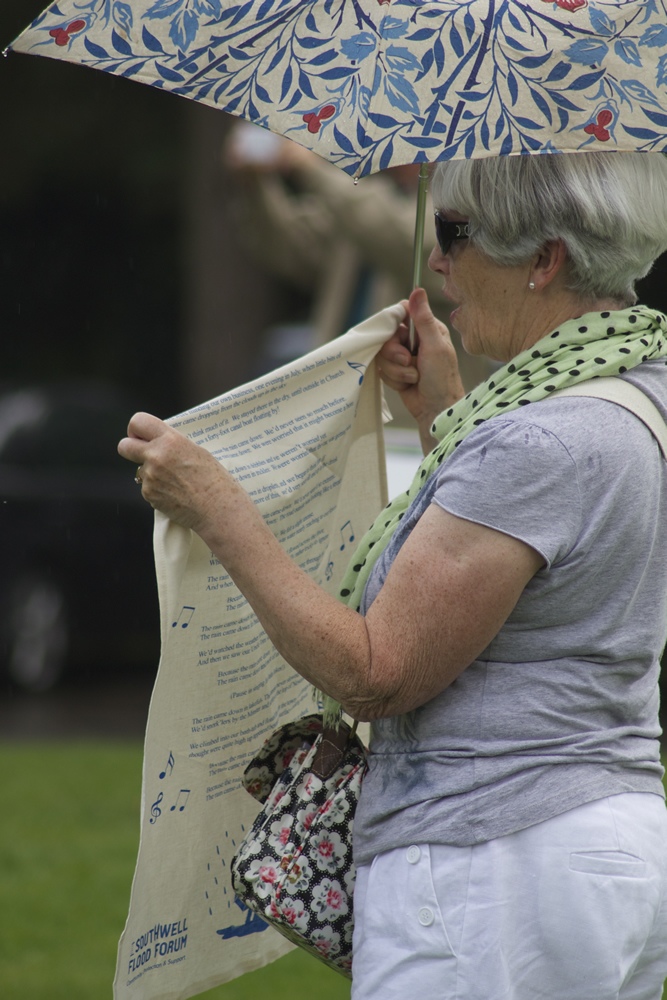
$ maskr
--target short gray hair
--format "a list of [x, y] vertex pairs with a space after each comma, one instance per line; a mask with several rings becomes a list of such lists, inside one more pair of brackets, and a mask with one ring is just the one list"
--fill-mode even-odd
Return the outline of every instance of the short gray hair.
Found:
[[590, 152], [586, 153], [507, 156], [439, 163], [434, 172], [431, 187], [435, 208], [455, 211], [468, 217], [471, 223], [471, 242], [497, 264], [511, 266], [525, 263], [549, 241], [562, 238], [567, 248], [569, 263], [569, 287], [584, 299], [613, 298], [632, 305], [636, 300], [634, 282], [647, 274], [656, 258], [667, 249], [667, 157], [660, 153]]

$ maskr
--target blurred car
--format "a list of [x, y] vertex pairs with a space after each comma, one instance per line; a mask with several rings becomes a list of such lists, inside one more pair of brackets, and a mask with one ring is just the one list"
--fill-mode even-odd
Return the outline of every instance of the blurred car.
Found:
[[152, 550], [153, 513], [134, 481], [134, 468], [117, 455], [116, 446], [134, 409], [120, 393], [102, 384], [79, 384], [0, 390], [0, 667], [17, 686], [38, 691], [52, 687], [68, 669], [83, 666], [96, 672], [113, 670], [135, 663], [157, 663], [159, 652], [159, 616]]

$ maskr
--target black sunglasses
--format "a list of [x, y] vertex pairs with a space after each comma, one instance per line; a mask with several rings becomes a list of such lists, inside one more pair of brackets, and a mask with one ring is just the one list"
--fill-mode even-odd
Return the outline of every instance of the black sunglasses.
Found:
[[435, 211], [435, 226], [436, 236], [439, 248], [444, 257], [449, 251], [452, 243], [457, 240], [469, 238], [469, 223], [454, 222], [446, 219], [439, 211]]

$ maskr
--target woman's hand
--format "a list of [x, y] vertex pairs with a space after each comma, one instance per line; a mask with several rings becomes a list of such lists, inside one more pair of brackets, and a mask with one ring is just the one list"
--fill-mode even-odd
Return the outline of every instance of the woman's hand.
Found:
[[118, 444], [118, 453], [141, 468], [138, 475], [142, 483], [142, 495], [154, 507], [171, 519], [201, 534], [224, 503], [238, 495], [247, 498], [245, 492], [212, 455], [153, 415], [139, 412], [133, 416], [128, 427], [128, 436]]
[[406, 407], [418, 422], [423, 449], [425, 454], [433, 448], [436, 442], [431, 436], [430, 429], [436, 416], [465, 395], [459, 372], [456, 354], [446, 326], [433, 316], [425, 290], [417, 288], [403, 304], [414, 321], [418, 353], [414, 358], [409, 351], [409, 330], [407, 324], [402, 324], [394, 336], [385, 344], [376, 358], [381, 379], [391, 388], [399, 392]]

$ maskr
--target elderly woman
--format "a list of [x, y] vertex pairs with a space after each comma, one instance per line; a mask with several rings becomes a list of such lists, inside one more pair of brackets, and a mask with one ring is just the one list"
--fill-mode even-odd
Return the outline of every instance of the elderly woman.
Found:
[[380, 352], [380, 371], [418, 420], [427, 456], [408, 495], [391, 502], [363, 541], [341, 586], [342, 603], [326, 595], [283, 551], [246, 493], [212, 457], [152, 416], [135, 414], [119, 452], [142, 466], [143, 492], [151, 504], [202, 536], [248, 599], [276, 647], [291, 665], [359, 719], [372, 720], [371, 757], [355, 823], [356, 887], [353, 997], [357, 1000], [405, 1000], [412, 997], [489, 1000], [658, 1000], [667, 970], [667, 826], [658, 743], [658, 665], [667, 630], [667, 499], [664, 462], [650, 431], [631, 412], [603, 399], [549, 396], [555, 389], [599, 375], [619, 375], [645, 392], [663, 413], [667, 412], [667, 320], [635, 302], [633, 284], [667, 246], [667, 162], [660, 154], [593, 154], [519, 157], [439, 165], [433, 181], [440, 244], [431, 256], [466, 351], [504, 363], [497, 372], [464, 399], [448, 331], [434, 319], [423, 291], [414, 292], [408, 305], [419, 335], [418, 355], [410, 356], [403, 326]]

